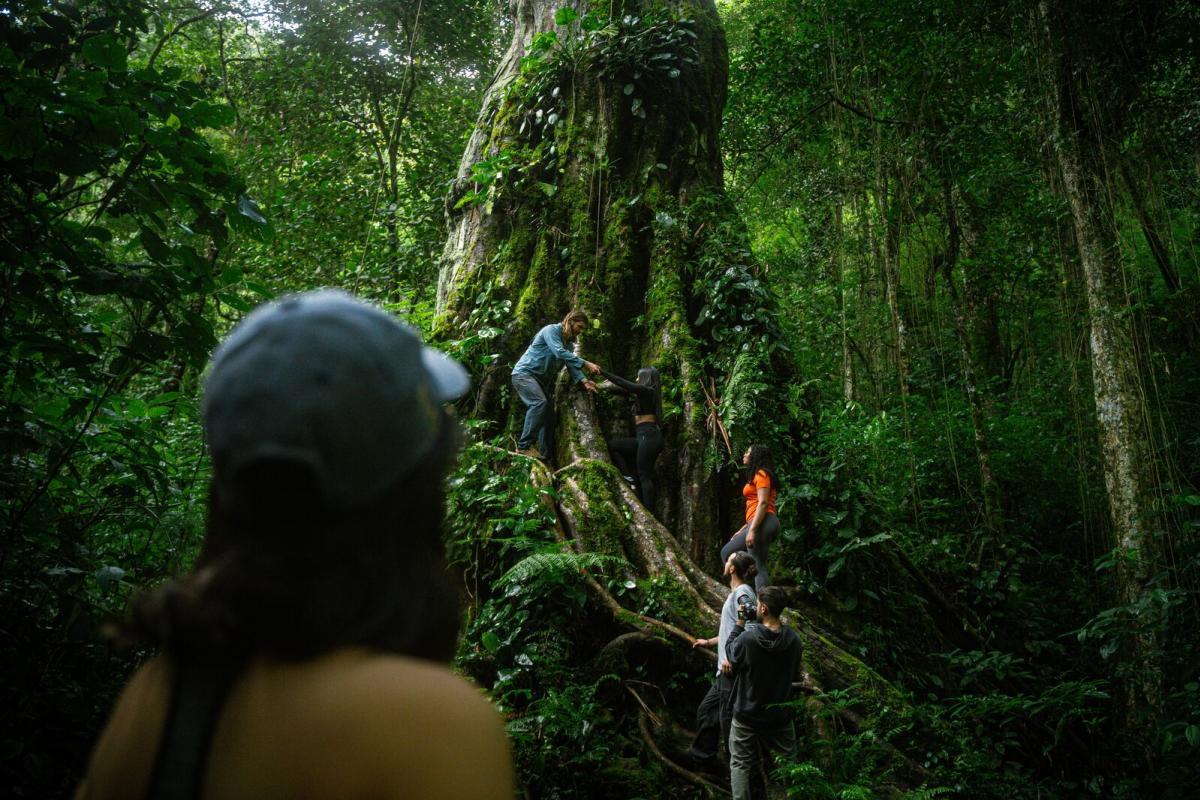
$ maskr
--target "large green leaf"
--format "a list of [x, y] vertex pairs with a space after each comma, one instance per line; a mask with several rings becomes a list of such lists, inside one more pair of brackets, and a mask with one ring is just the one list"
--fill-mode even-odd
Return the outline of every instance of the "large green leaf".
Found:
[[82, 52], [85, 59], [90, 63], [111, 70], [123, 71], [127, 69], [127, 52], [124, 40], [112, 33], [102, 33], [85, 40], [82, 46]]
[[200, 101], [192, 106], [188, 111], [187, 118], [190, 125], [197, 128], [221, 128], [232, 124], [235, 120], [235, 113], [233, 108], [226, 104], [214, 103], [207, 101]]

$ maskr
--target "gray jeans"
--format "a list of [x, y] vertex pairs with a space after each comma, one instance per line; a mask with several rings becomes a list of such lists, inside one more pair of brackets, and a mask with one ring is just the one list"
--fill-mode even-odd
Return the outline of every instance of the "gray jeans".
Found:
[[764, 756], [772, 752], [794, 759], [796, 751], [796, 736], [793, 722], [778, 728], [766, 730], [755, 730], [741, 723], [735, 718], [732, 723], [729, 739], [731, 786], [733, 800], [748, 800], [757, 795], [765, 798], [765, 786], [761, 786], [758, 793], [752, 794], [751, 785], [759, 782], [762, 774]]
[[527, 410], [520, 437], [517, 444], [518, 449], [524, 450], [532, 447], [535, 441], [543, 457], [553, 458], [553, 431], [555, 423], [552, 403], [545, 388], [533, 375], [521, 372], [512, 374], [511, 383]]
[[746, 541], [749, 525], [744, 525], [722, 549], [721, 560], [723, 565], [732, 553], [745, 549], [753, 557], [757, 570], [755, 585], [756, 593], [770, 584], [767, 566], [768, 562], [769, 544], [780, 534], [781, 526], [776, 513], [767, 512], [756, 535], [754, 546], [747, 548]]

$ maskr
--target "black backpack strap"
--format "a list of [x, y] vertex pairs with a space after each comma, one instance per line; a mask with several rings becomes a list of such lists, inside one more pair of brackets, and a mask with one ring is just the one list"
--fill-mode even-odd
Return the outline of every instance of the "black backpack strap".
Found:
[[206, 667], [178, 664], [168, 715], [151, 779], [145, 800], [196, 800], [200, 798], [211, 742], [224, 702], [242, 666], [237, 664]]

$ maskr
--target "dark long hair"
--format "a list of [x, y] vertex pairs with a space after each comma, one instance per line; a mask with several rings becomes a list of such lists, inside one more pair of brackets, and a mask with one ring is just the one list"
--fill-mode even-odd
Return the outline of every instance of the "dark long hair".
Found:
[[769, 447], [758, 443], [749, 445], [749, 459], [745, 468], [744, 483], [748, 484], [753, 483], [754, 476], [760, 471], [765, 472], [770, 480], [771, 488], [778, 493], [779, 483], [774, 470], [773, 461]]
[[735, 552], [732, 557], [732, 564], [733, 570], [743, 583], [747, 583], [757, 575], [758, 569], [753, 557], [747, 552], [743, 550]]
[[137, 599], [131, 619], [117, 630], [125, 641], [160, 647], [174, 658], [201, 663], [223, 663], [261, 654], [286, 659], [306, 659], [347, 645], [444, 661], [453, 655], [459, 624], [457, 585], [447, 569], [442, 536], [443, 481], [458, 434], [456, 425], [446, 417], [431, 455], [382, 496], [352, 512], [334, 512], [321, 505], [311, 473], [292, 464], [266, 462], [239, 474], [238, 493], [255, 498], [252, 506], [231, 508], [210, 488], [208, 530], [193, 571]]
[[641, 367], [638, 371], [636, 382], [641, 385], [653, 388], [655, 392], [655, 407], [653, 411], [660, 425], [662, 422], [662, 408], [661, 385], [660, 373], [655, 367]]

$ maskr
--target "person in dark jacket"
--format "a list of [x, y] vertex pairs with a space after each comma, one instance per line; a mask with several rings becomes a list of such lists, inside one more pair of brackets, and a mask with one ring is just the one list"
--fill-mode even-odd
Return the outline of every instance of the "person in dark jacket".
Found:
[[751, 779], [760, 772], [761, 758], [772, 751], [795, 757], [796, 736], [789, 709], [779, 706], [792, 699], [792, 683], [799, 669], [802, 648], [799, 634], [781, 622], [780, 615], [786, 607], [786, 596], [782, 587], [768, 586], [758, 591], [757, 623], [739, 619], [726, 644], [728, 659], [734, 671], [733, 718], [729, 739], [731, 787], [734, 800], [746, 800], [760, 793], [751, 794]]
[[659, 424], [662, 416], [661, 387], [658, 370], [652, 367], [639, 368], [636, 383], [601, 368], [600, 373], [610, 381], [615, 389], [632, 396], [635, 431], [635, 437], [615, 437], [609, 440], [608, 444], [614, 465], [626, 476], [631, 478], [639, 498], [648, 510], [654, 513], [656, 496], [654, 473], [655, 463], [663, 447], [663, 439]]

